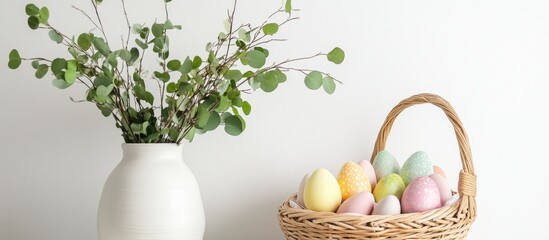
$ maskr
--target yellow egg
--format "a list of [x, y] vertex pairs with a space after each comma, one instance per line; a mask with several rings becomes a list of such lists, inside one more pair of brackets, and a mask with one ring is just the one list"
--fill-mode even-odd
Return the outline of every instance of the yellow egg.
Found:
[[364, 191], [371, 192], [371, 187], [370, 182], [368, 177], [362, 168], [357, 163], [353, 162], [348, 162], [343, 165], [340, 171], [338, 178], [339, 188], [340, 186], [343, 201], [356, 194]]
[[405, 185], [403, 179], [397, 174], [393, 173], [383, 177], [378, 183], [375, 188], [373, 192], [376, 202], [380, 201], [385, 197], [389, 195], [394, 195], [400, 200], [405, 189]]
[[337, 181], [333, 175], [326, 169], [320, 168], [313, 172], [309, 178], [306, 182], [304, 189], [303, 195], [305, 206], [307, 209], [320, 212], [335, 212], [341, 203], [342, 200], [340, 188]]

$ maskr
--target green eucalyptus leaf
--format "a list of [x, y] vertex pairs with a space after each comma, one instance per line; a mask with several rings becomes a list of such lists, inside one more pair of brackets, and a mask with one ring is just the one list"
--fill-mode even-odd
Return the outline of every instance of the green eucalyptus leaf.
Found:
[[27, 21], [29, 27], [33, 30], [37, 29], [39, 26], [40, 22], [38, 18], [39, 17], [34, 16], [30, 16], [28, 19], [28, 23]]
[[286, 0], [285, 7], [285, 12], [290, 13], [291, 13], [292, 9], [292, 0]]
[[125, 49], [122, 49], [117, 51], [117, 55], [123, 60], [126, 62], [128, 62], [131, 58], [132, 56], [130, 51]]
[[224, 121], [225, 125], [224, 129], [226, 133], [233, 136], [237, 136], [241, 134], [245, 129], [245, 123], [243, 119], [240, 116], [236, 115], [232, 115], [227, 117]]
[[93, 40], [93, 45], [103, 56], [107, 57], [111, 52], [109, 47], [105, 41], [105, 40], [99, 37], [94, 37]]
[[131, 32], [135, 34], [139, 34], [142, 30], [143, 29], [143, 25], [141, 24], [133, 24], [131, 27]]
[[245, 115], [249, 115], [251, 112], [252, 108], [249, 102], [245, 101], [244, 101], [242, 105], [242, 109]]
[[232, 105], [236, 107], [242, 107], [243, 102], [242, 98], [238, 97], [236, 97], [232, 99]]
[[147, 134], [146, 130], [148, 127], [150, 123], [147, 120], [146, 122], [140, 123], [132, 123], [131, 125], [131, 129], [134, 134]]
[[136, 44], [141, 48], [143, 49], [147, 49], [148, 48], [148, 44], [147, 44], [144, 42], [138, 39], [135, 39]]
[[261, 84], [261, 82], [265, 79], [265, 75], [264, 74], [260, 74], [254, 77], [249, 79], [249, 84], [252, 88], [254, 91], [260, 88]]
[[165, 28], [163, 29], [174, 29], [175, 27], [171, 21], [172, 20], [167, 19], [165, 22], [163, 27]]
[[322, 85], [325, 91], [329, 94], [333, 94], [336, 88], [336, 85], [333, 78], [329, 76], [325, 76], [323, 79], [323, 81]]
[[73, 84], [68, 83], [64, 80], [60, 79], [56, 79], [52, 81], [52, 85], [60, 89], [65, 89], [71, 86]]
[[48, 8], [44, 7], [42, 7], [39, 12], [39, 17], [38, 15], [39, 22], [43, 24], [47, 24], [49, 19], [49, 12]]
[[39, 10], [41, 10], [34, 4], [27, 4], [25, 8], [25, 11], [28, 16], [35, 16], [39, 14]]
[[13, 49], [9, 54], [9, 58], [8, 67], [11, 69], [17, 69], [21, 64], [22, 60], [19, 53], [16, 49]]
[[198, 69], [201, 65], [203, 61], [202, 60], [199, 56], [195, 56], [193, 59], [192, 64], [192, 68], [194, 69]]
[[145, 89], [144, 85], [140, 84], [136, 84], [133, 89], [136, 97], [141, 100], [145, 101], [152, 105], [153, 105], [154, 101], [154, 96], [149, 92]]
[[140, 52], [139, 51], [138, 49], [134, 47], [130, 51], [131, 56], [129, 60], [127, 61], [128, 65], [132, 65], [136, 62], [139, 57]]
[[186, 94], [193, 89], [193, 85], [190, 84], [186, 82], [180, 82], [177, 91], [179, 95], [184, 95]]
[[156, 23], [152, 25], [151, 30], [151, 31], [156, 38], [157, 38], [163, 35], [164, 33], [164, 24], [160, 24]]
[[177, 84], [173, 82], [172, 82], [168, 84], [166, 88], [166, 91], [169, 93], [174, 93], [176, 92], [178, 88], [178, 84]]
[[77, 77], [77, 62], [74, 60], [70, 60], [68, 61], [67, 62], [67, 70], [65, 73], [65, 81], [70, 84], [73, 84], [75, 81]]
[[56, 75], [62, 73], [63, 69], [65, 69], [67, 66], [67, 62], [65, 59], [61, 58], [57, 58], [53, 60], [51, 64], [51, 70], [54, 75]]
[[279, 28], [279, 25], [276, 23], [269, 23], [264, 25], [262, 30], [265, 35], [273, 35], [278, 32]]
[[188, 56], [184, 61], [179, 70], [183, 75], [185, 75], [191, 72], [193, 64], [193, 60], [192, 62]]
[[191, 130], [189, 130], [189, 131], [185, 136], [184, 138], [188, 140], [190, 142], [192, 142], [194, 138], [196, 132], [196, 128], [191, 128]]
[[102, 75], [99, 75], [94, 79], [93, 84], [95, 87], [102, 86], [107, 86], [111, 85], [112, 81], [108, 78]]
[[150, 31], [150, 28], [146, 27], [144, 27], [140, 30], [139, 35], [142, 39], [147, 39], [149, 35]]
[[271, 92], [275, 90], [278, 86], [277, 74], [271, 70], [264, 75], [264, 79], [261, 80], [260, 84], [260, 88], [265, 92]]
[[251, 40], [250, 31], [249, 33], [246, 29], [242, 28], [238, 30], [238, 35], [241, 40], [245, 42], [250, 42]]
[[317, 71], [311, 71], [305, 78], [305, 83], [308, 88], [314, 90], [318, 89], [322, 86], [323, 78], [321, 73]]
[[172, 60], [167, 63], [167, 65], [168, 69], [173, 71], [177, 71], [181, 66], [181, 62], [178, 60]]
[[168, 82], [170, 79], [170, 74], [166, 72], [163, 72], [161, 73], [157, 71], [155, 71], [154, 74], [155, 77], [163, 82]]
[[63, 41], [63, 37], [55, 31], [54, 30], [50, 30], [48, 34], [51, 40], [59, 44], [60, 43]]
[[48, 65], [44, 64], [40, 64], [37, 68], [36, 72], [35, 73], [35, 77], [39, 79], [43, 78], [47, 73], [49, 68]]
[[255, 72], [251, 71], [248, 71], [244, 73], [243, 76], [245, 78], [249, 78], [253, 76], [254, 76]]
[[245, 59], [246, 59], [248, 65], [251, 67], [258, 69], [264, 66], [266, 61], [266, 58], [265, 54], [260, 51], [256, 50], [252, 50], [245, 55]]
[[332, 62], [336, 64], [340, 64], [344, 61], [345, 55], [344, 51], [341, 48], [337, 47], [335, 48], [327, 54], [327, 59]]
[[89, 35], [91, 34], [83, 33], [81, 34], [80, 34], [77, 40], [77, 43], [80, 48], [85, 51], [89, 50], [92, 44], [92, 37]]
[[264, 53], [265, 57], [268, 57], [269, 55], [269, 51], [266, 49], [262, 47], [254, 47], [254, 50], [257, 50], [263, 53]]
[[96, 91], [96, 95], [99, 96], [104, 97], [108, 97], [113, 90], [115, 85], [111, 84], [107, 86], [103, 86], [103, 85], [97, 87]]
[[287, 79], [287, 78], [286, 74], [279, 69], [278, 68], [272, 71], [272, 73], [273, 71], [276, 75], [278, 83], [284, 83]]
[[230, 23], [229, 19], [225, 19], [223, 22], [224, 28], [226, 32], [230, 32], [231, 28], [231, 21]]
[[246, 44], [245, 42], [241, 40], [237, 40], [236, 42], [236, 46], [240, 48], [238, 49], [244, 49], [246, 48]]
[[37, 69], [39, 67], [40, 63], [38, 60], [35, 60], [31, 62], [31, 66], [35, 69]]
[[238, 81], [242, 79], [242, 73], [238, 70], [234, 69], [236, 70], [229, 70], [225, 72], [224, 77], [225, 78], [231, 80]]
[[100, 109], [102, 114], [104, 117], [108, 117], [110, 116], [112, 112], [109, 108], [102, 105], [97, 104], [98, 108]]
[[116, 53], [112, 53], [108, 55], [107, 58], [108, 63], [114, 68], [117, 68], [118, 64], [118, 62], [116, 58], [117, 58], [117, 54]]
[[230, 105], [229, 98], [225, 96], [222, 96], [219, 101], [218, 105], [216, 109], [217, 112], [223, 112], [227, 111], [230, 107]]
[[203, 105], [201, 105], [198, 107], [197, 114], [197, 126], [201, 128], [203, 128], [207, 123], [210, 117], [210, 113], [208, 110], [207, 106]]
[[202, 129], [206, 131], [212, 131], [216, 129], [220, 124], [221, 122], [221, 118], [218, 112], [211, 112], [208, 120], [204, 127]]

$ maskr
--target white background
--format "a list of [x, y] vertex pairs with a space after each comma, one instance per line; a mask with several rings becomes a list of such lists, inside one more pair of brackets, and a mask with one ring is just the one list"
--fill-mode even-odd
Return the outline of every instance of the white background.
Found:
[[[361, 160], [370, 156], [378, 130], [389, 110], [400, 100], [413, 94], [424, 92], [437, 93], [449, 100], [458, 112], [469, 133], [478, 180], [478, 219], [471, 229], [469, 239], [548, 239], [547, 223], [549, 188], [547, 178], [548, 121], [549, 37], [549, 1], [299, 1], [295, 0], [294, 7], [300, 9], [301, 20], [281, 29], [278, 36], [290, 39], [285, 43], [275, 43], [269, 48], [274, 59], [305, 56], [339, 46], [346, 50], [346, 61], [339, 67], [321, 59], [295, 66], [319, 68], [332, 73], [344, 82], [333, 96], [306, 89], [300, 74], [291, 74], [289, 80], [273, 93], [258, 92], [246, 97], [254, 106], [245, 133], [235, 139], [220, 130], [198, 137], [184, 148], [185, 160], [195, 174], [201, 188], [207, 219], [205, 239], [283, 239], [276, 218], [278, 205], [296, 190], [303, 175], [323, 166], [336, 174], [344, 162]], [[68, 56], [64, 49], [49, 40], [46, 32], [32, 31], [26, 27], [25, 1], [1, 1], [0, 6], [0, 57], [0, 240], [96, 240], [96, 210], [103, 182], [121, 157], [121, 138], [111, 118], [103, 118], [92, 104], [71, 102], [68, 97], [83, 98], [83, 88], [77, 87], [62, 91], [52, 87], [49, 80], [36, 80], [28, 63], [19, 71], [7, 70], [7, 54], [13, 48], [18, 48], [23, 56]], [[458, 150], [453, 130], [442, 112], [430, 106], [419, 106], [403, 113], [395, 123], [387, 148], [402, 162], [415, 151], [424, 150], [446, 170], [455, 188], [460, 167]], [[171, 7], [172, 21], [183, 25], [183, 31], [172, 35], [172, 56], [203, 55], [204, 43], [215, 39], [232, 1], [192, 1], [174, 0]], [[76, 5], [90, 11], [90, 3], [85, 0], [43, 0], [35, 3], [50, 7], [50, 22], [69, 34], [77, 34], [93, 27], [69, 5]], [[278, 1], [239, 0], [237, 21], [259, 23], [282, 3]], [[129, 15], [133, 22], [152, 23], [156, 15], [163, 19], [161, 1], [129, 0]], [[107, 31], [114, 39], [123, 34], [123, 22], [119, 1], [105, 0], [103, 15]]]

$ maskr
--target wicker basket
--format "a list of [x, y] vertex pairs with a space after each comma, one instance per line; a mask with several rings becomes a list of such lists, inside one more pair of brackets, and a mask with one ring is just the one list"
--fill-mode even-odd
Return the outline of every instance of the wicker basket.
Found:
[[425, 212], [385, 216], [374, 215], [364, 216], [357, 216], [313, 211], [294, 208], [289, 205], [295, 200], [295, 194], [286, 200], [279, 208], [278, 218], [281, 228], [287, 239], [295, 240], [326, 239], [398, 239], [406, 240], [415, 239], [466, 239], [468, 231], [476, 216], [476, 180], [468, 138], [462, 124], [452, 106], [445, 100], [439, 96], [431, 94], [419, 94], [403, 100], [390, 112], [382, 126], [377, 138], [371, 160], [375, 158], [376, 153], [385, 148], [386, 141], [396, 117], [405, 109], [416, 104], [430, 103], [442, 109], [454, 127], [460, 150], [462, 169], [459, 176], [458, 191], [461, 197], [456, 204]]

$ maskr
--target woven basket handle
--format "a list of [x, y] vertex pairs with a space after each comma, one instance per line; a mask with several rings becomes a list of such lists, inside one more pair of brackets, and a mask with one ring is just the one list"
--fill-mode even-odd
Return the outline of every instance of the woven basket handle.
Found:
[[469, 141], [465, 130], [458, 116], [452, 106], [448, 102], [438, 95], [425, 93], [421, 94], [415, 95], [403, 100], [391, 110], [381, 128], [377, 138], [371, 158], [371, 162], [373, 163], [375, 157], [378, 152], [385, 149], [387, 138], [391, 130], [393, 124], [397, 116], [405, 109], [414, 105], [419, 104], [431, 103], [442, 109], [454, 127], [455, 132], [459, 146], [462, 165], [458, 186], [458, 192], [463, 195], [474, 197], [476, 196], [476, 177], [473, 164]]

